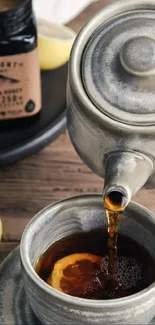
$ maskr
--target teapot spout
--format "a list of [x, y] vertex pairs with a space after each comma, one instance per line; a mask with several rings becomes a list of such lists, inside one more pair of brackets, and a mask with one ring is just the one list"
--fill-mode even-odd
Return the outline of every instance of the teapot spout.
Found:
[[147, 181], [150, 176], [153, 172], [154, 168], [154, 163], [150, 158], [143, 154], [136, 152], [126, 152], [116, 151], [118, 152], [113, 152], [106, 154], [105, 159], [105, 180], [103, 194], [105, 208], [115, 211], [119, 211], [124, 210], [130, 201], [133, 195], [137, 193], [143, 186]]

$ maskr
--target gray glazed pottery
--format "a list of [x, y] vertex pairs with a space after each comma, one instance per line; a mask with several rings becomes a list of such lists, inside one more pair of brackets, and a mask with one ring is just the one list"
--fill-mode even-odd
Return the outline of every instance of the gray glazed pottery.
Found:
[[155, 187], [155, 175], [154, 171], [155, 161], [155, 46], [155, 0], [121, 0], [107, 6], [92, 17], [83, 27], [77, 37], [73, 46], [69, 64], [67, 93], [68, 111], [67, 116], [69, 133], [74, 147], [81, 158], [94, 172], [105, 179], [103, 197], [114, 191], [121, 193], [123, 206], [127, 205], [135, 193], [142, 187]]
[[20, 253], [19, 246], [15, 249], [14, 249], [0, 265], [0, 325], [42, 325], [41, 323], [33, 312], [29, 304], [23, 285], [22, 277], [21, 272]]
[[[73, 297], [62, 293], [47, 285], [34, 271], [34, 267], [40, 255], [54, 242], [66, 236], [79, 232], [87, 232], [95, 228], [107, 227], [107, 223], [105, 213], [103, 209], [103, 198], [99, 195], [90, 195], [78, 197], [70, 198], [56, 203], [46, 208], [37, 214], [30, 222], [27, 226], [22, 236], [20, 247], [20, 251], [22, 267], [22, 273], [23, 281], [28, 300], [34, 312], [43, 324], [58, 324], [96, 324], [100, 325], [105, 324], [147, 324], [155, 315], [155, 283], [154, 283], [142, 291], [134, 295], [123, 298], [111, 300], [90, 300]], [[155, 260], [155, 216], [149, 211], [143, 207], [131, 201], [123, 215], [119, 232], [134, 239], [146, 248]]]
[[[32, 310], [25, 292], [23, 285], [21, 270], [20, 255], [20, 251], [18, 247], [10, 253], [0, 266], [0, 307], [1, 305], [0, 312], [0, 325], [39, 325], [43, 325], [38, 319]], [[149, 324], [155, 325], [155, 317]], [[52, 319], [50, 323], [52, 325]]]

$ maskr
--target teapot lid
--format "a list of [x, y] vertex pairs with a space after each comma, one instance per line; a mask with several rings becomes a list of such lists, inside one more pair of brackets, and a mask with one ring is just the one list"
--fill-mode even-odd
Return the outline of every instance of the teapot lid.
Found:
[[93, 33], [89, 39], [83, 53], [82, 60], [82, 79], [85, 90], [90, 99], [98, 109], [111, 118], [123, 123], [134, 125], [151, 125], [155, 124], [155, 10], [137, 9], [139, 10], [132, 10], [116, 15], [112, 18], [102, 23]]

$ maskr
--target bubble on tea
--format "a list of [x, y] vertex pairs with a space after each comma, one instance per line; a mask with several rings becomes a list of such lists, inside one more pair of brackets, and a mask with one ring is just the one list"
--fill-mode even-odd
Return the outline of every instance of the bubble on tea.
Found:
[[116, 265], [117, 269], [116, 275], [116, 279], [122, 286], [125, 290], [136, 287], [139, 282], [143, 280], [144, 277], [143, 272], [143, 266], [138, 260], [133, 257], [125, 256], [120, 256], [122, 257], [118, 257]]
[[116, 272], [113, 278], [109, 276], [106, 271], [108, 263], [108, 256], [104, 257], [101, 262], [94, 270], [94, 277], [84, 285], [83, 290], [83, 297], [87, 298], [88, 295], [90, 299], [105, 299], [109, 298], [110, 299], [123, 297], [132, 294], [136, 292], [139, 287], [139, 285], [144, 279], [144, 273], [143, 266], [136, 258], [127, 256], [122, 256], [117, 258], [116, 267]]

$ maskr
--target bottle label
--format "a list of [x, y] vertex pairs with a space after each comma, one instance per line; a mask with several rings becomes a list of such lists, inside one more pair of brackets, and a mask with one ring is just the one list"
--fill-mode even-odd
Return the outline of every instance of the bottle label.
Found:
[[0, 56], [0, 120], [17, 118], [24, 117], [28, 117], [33, 115], [39, 112], [41, 108], [41, 97], [40, 76], [39, 61], [38, 56], [38, 52], [37, 48], [29, 53], [14, 55], [4, 56]]

